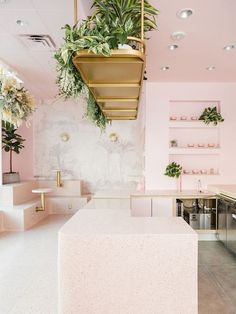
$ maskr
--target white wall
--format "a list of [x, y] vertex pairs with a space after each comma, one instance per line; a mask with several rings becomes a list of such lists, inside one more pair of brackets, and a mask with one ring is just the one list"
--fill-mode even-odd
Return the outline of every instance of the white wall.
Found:
[[[89, 122], [82, 118], [84, 103], [66, 102], [61, 100], [53, 103], [46, 102], [39, 105], [34, 117], [34, 175], [44, 177], [53, 177], [53, 169], [60, 169], [64, 170], [63, 177], [82, 180], [83, 184], [84, 192], [92, 192], [104, 188], [110, 189], [123, 188], [135, 188], [140, 179], [143, 171], [142, 156], [142, 144], [140, 141], [140, 121], [117, 121], [112, 123], [112, 125], [107, 127], [106, 133], [102, 134], [99, 129]], [[110, 141], [109, 135], [114, 132], [118, 133], [119, 139], [115, 144]], [[59, 135], [64, 132], [68, 133], [71, 139], [67, 142], [62, 142]]]
[[149, 82], [146, 87], [147, 91], [146, 107], [146, 149], [145, 153], [146, 159], [146, 189], [163, 189], [176, 188], [176, 180], [163, 175], [166, 167], [169, 162], [169, 105], [169, 100], [219, 100], [221, 104], [221, 112], [226, 121], [220, 125], [220, 140], [221, 144], [219, 164], [220, 176], [183, 176], [183, 189], [197, 188], [197, 179], [201, 179], [202, 183], [205, 188], [207, 184], [214, 183], [236, 183], [236, 118], [236, 84], [222, 83], [159, 83]]

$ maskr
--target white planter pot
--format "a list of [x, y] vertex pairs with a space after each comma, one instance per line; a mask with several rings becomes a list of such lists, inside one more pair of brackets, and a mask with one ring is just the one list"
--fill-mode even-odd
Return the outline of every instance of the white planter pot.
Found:
[[124, 44], [123, 45], [119, 44], [118, 45], [118, 49], [133, 49], [130, 45]]
[[20, 182], [20, 177], [19, 172], [16, 172], [12, 173], [3, 173], [3, 184], [7, 184], [16, 183]]

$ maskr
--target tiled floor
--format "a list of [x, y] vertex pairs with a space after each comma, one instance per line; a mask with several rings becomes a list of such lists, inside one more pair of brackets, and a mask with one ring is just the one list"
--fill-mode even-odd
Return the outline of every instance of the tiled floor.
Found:
[[227, 251], [221, 242], [199, 242], [199, 314], [236, 314], [236, 257]]
[[[32, 229], [24, 233], [4, 233], [0, 234], [0, 314], [57, 314], [57, 235], [58, 229], [71, 217], [67, 215], [52, 215]], [[227, 251], [220, 243], [214, 242], [200, 242], [199, 247], [199, 314], [236, 314], [236, 258]]]

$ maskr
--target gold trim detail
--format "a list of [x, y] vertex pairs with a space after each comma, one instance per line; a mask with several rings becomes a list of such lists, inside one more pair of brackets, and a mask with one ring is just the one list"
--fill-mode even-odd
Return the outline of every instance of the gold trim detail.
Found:
[[[73, 59], [74, 64], [80, 73], [83, 80], [88, 86], [96, 101], [105, 115], [110, 120], [133, 120], [137, 118], [138, 106], [143, 79], [143, 76], [145, 64], [145, 55], [140, 51], [129, 49], [118, 50], [112, 50], [112, 53], [110, 57], [106, 57], [102, 55], [97, 55], [84, 50], [77, 52]], [[128, 112], [130, 116], [126, 116]]]

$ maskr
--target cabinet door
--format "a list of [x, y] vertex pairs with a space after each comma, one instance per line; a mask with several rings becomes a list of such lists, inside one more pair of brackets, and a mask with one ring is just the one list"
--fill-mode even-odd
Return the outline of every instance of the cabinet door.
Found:
[[132, 197], [131, 200], [131, 216], [140, 217], [151, 217], [152, 207], [152, 202], [151, 198], [147, 197]]
[[219, 199], [218, 202], [217, 209], [218, 221], [217, 232], [217, 236], [219, 240], [226, 244], [226, 221], [227, 216], [226, 215], [227, 213], [228, 203], [222, 199]]
[[157, 197], [152, 199], [152, 216], [155, 217], [172, 217], [173, 215], [173, 199], [171, 198]]

